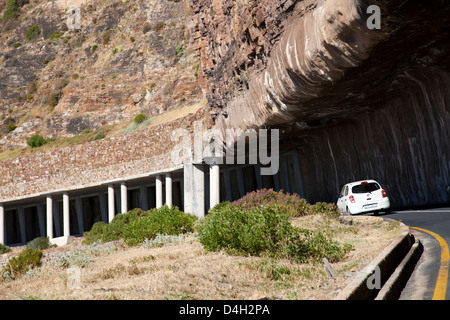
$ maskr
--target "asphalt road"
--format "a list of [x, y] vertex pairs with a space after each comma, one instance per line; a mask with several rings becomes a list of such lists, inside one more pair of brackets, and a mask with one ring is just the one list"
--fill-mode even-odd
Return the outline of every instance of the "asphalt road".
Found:
[[[439, 290], [442, 298], [445, 294], [445, 300], [450, 300], [450, 281], [442, 278], [441, 263], [441, 255], [442, 245], [446, 244], [450, 247], [450, 206], [443, 208], [439, 208], [416, 210], [391, 211], [393, 212], [383, 217], [398, 220], [409, 226], [416, 237], [418, 237], [424, 246], [424, 251], [411, 277], [399, 300], [429, 300], [436, 299]], [[446, 262], [446, 270], [448, 274], [448, 262]], [[438, 285], [442, 288], [436, 289]], [[425, 230], [414, 229], [419, 228]]]

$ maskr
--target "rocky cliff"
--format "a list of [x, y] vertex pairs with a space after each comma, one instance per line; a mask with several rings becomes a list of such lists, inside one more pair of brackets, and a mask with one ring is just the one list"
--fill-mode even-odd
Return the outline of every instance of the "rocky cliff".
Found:
[[[370, 0], [288, 1], [258, 1], [191, 0], [201, 39], [202, 77], [217, 127], [223, 131], [228, 128], [256, 128], [269, 127], [281, 129], [285, 148], [300, 149], [304, 174], [310, 200], [333, 200], [343, 184], [352, 180], [376, 178], [390, 191], [394, 206], [446, 203], [450, 200], [447, 188], [450, 184], [449, 89], [449, 5], [444, 1], [374, 1]], [[367, 7], [374, 4], [380, 8], [381, 28], [370, 29], [367, 24], [370, 14]]]
[[[148, 0], [111, 1], [93, 0], [54, 0], [18, 0], [14, 1], [2, 1], [0, 8], [0, 118], [0, 148], [4, 150], [26, 146], [26, 140], [34, 134], [40, 134], [47, 138], [71, 137], [79, 134], [86, 129], [93, 131], [105, 126], [131, 122], [136, 114], [143, 113], [150, 117], [200, 102], [203, 96], [201, 89], [198, 85], [196, 71], [199, 59], [190, 45], [187, 29], [191, 20], [190, 8], [185, 1]], [[79, 27], [72, 20], [78, 16], [72, 12], [73, 8], [79, 10]]]

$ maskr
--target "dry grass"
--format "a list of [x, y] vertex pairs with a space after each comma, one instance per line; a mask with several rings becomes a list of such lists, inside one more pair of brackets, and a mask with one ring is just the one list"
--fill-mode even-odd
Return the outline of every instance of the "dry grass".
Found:
[[[6, 282], [0, 282], [0, 299], [178, 299], [255, 299], [266, 297], [273, 299], [332, 299], [345, 285], [395, 238], [400, 234], [401, 230], [398, 226], [377, 217], [353, 217], [353, 225], [341, 224], [337, 219], [326, 219], [316, 216], [294, 219], [293, 224], [310, 228], [320, 228], [333, 235], [335, 240], [352, 244], [356, 247], [343, 261], [332, 265], [339, 276], [335, 279], [329, 278], [322, 264], [297, 264], [287, 260], [275, 260], [264, 257], [251, 257], [233, 256], [223, 253], [205, 252], [201, 244], [196, 241], [195, 235], [191, 235], [176, 245], [153, 248], [141, 246], [130, 248], [118, 242], [115, 250], [106, 252], [99, 249], [89, 256], [90, 263], [80, 269], [81, 281], [78, 287], [68, 287], [68, 269], [49, 263], [45, 263], [22, 279]], [[78, 250], [85, 247], [78, 242], [63, 248], [47, 249], [65, 251]]]

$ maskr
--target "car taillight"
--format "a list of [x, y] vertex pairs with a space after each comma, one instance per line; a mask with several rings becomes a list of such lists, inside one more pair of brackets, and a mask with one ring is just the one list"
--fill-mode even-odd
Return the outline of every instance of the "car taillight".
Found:
[[355, 200], [353, 195], [352, 194], [349, 198], [349, 199], [351, 203], [355, 203]]
[[386, 190], [382, 190], [382, 195], [383, 199], [385, 197], [387, 197], [387, 195], [385, 191]]

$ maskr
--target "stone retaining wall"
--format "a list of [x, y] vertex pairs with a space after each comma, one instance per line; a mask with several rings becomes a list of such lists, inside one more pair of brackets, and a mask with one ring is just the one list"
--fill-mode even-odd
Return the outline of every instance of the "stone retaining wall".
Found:
[[104, 181], [153, 172], [173, 167], [173, 162], [169, 154], [174, 147], [181, 142], [172, 141], [172, 132], [178, 128], [183, 128], [192, 132], [193, 121], [205, 119], [204, 110], [166, 124], [141, 129], [130, 133], [45, 152], [38, 152], [28, 155], [0, 161], [0, 201], [55, 190], [98, 183]]

